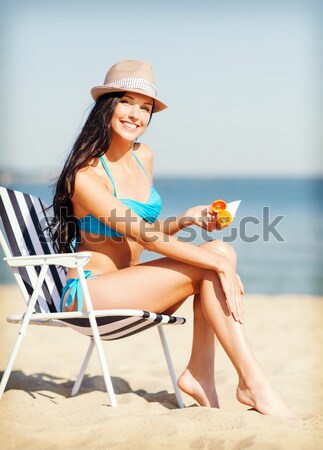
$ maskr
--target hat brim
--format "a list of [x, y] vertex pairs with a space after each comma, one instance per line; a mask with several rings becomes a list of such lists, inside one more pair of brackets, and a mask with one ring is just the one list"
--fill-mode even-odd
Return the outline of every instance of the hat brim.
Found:
[[101, 95], [112, 92], [132, 92], [141, 94], [151, 98], [154, 100], [154, 104], [153, 113], [159, 112], [169, 107], [158, 99], [150, 95], [146, 92], [138, 89], [128, 89], [116, 88], [108, 86], [102, 85], [104, 86], [97, 86], [92, 88], [91, 90], [91, 94], [94, 100], [97, 101], [97, 100]]

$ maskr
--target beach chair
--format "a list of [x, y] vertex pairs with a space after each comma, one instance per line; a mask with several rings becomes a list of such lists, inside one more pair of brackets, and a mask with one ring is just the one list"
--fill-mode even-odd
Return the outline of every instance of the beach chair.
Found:
[[[100, 362], [104, 380], [111, 406], [117, 406], [116, 399], [103, 348], [102, 341], [122, 339], [148, 329], [153, 326], [157, 327], [175, 392], [177, 403], [180, 408], [184, 407], [182, 397], [177, 385], [176, 377], [163, 326], [167, 324], [185, 324], [185, 318], [138, 310], [126, 309], [94, 310], [84, 273], [83, 267], [91, 258], [91, 252], [56, 254], [52, 246], [47, 228], [49, 218], [46, 206], [40, 198], [0, 186], [0, 241], [5, 255], [4, 259], [11, 268], [26, 304], [24, 313], [18, 316], [11, 316], [6, 319], [11, 323], [20, 323], [20, 328], [13, 349], [0, 384], [0, 399], [4, 391], [18, 352], [28, 325], [33, 324], [61, 327], [70, 327], [74, 330], [89, 337], [90, 344], [71, 392], [72, 397], [78, 393], [92, 352], [95, 346]], [[60, 295], [65, 282], [66, 268], [76, 267], [82, 288], [86, 312], [59, 312]]]

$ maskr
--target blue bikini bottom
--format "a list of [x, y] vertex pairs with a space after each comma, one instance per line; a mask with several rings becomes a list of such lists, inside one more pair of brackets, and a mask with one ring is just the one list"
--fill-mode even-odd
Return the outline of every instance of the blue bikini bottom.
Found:
[[[63, 312], [63, 306], [67, 308], [70, 306], [76, 296], [77, 304], [77, 311], [82, 311], [82, 306], [83, 294], [81, 284], [79, 278], [71, 278], [67, 280], [66, 284], [63, 288], [60, 300], [60, 311]], [[92, 272], [85, 270], [84, 272], [85, 278], [96, 278], [97, 276], [92, 275]], [[69, 294], [64, 305], [63, 303], [66, 293], [70, 290]]]

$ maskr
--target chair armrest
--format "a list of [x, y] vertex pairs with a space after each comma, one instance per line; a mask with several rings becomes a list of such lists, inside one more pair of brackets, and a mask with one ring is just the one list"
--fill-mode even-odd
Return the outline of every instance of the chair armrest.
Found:
[[91, 252], [80, 252], [76, 253], [63, 253], [59, 254], [37, 255], [23, 256], [9, 257], [5, 257], [4, 260], [12, 267], [34, 266], [51, 265], [58, 265], [63, 266], [68, 268], [84, 266], [91, 258], [92, 254]]

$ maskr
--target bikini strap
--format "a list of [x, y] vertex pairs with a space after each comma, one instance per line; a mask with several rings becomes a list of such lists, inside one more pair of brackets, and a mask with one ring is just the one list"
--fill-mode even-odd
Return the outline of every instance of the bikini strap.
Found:
[[117, 197], [116, 186], [111, 173], [107, 165], [103, 156], [100, 156], [100, 159], [103, 166], [113, 186], [114, 192], [114, 196]]
[[138, 163], [141, 167], [145, 173], [148, 179], [150, 184], [152, 184], [151, 181], [150, 177], [144, 166], [142, 164], [134, 152], [132, 152], [133, 157], [137, 160]]

